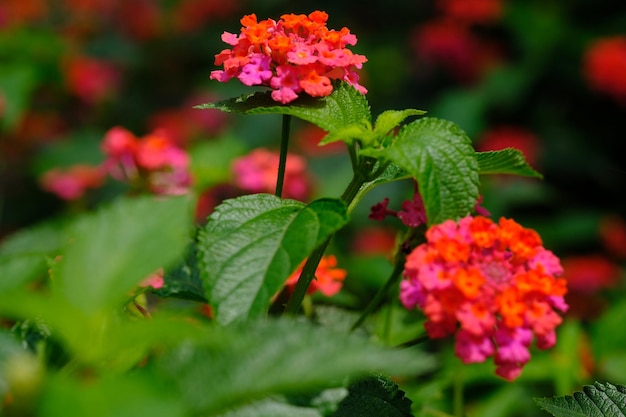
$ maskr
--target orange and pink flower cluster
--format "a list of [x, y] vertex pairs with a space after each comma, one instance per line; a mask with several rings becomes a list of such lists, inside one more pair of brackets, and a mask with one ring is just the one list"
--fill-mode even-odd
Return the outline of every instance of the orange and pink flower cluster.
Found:
[[246, 15], [240, 20], [243, 26], [239, 35], [226, 32], [222, 35], [222, 40], [233, 47], [216, 54], [215, 65], [223, 65], [224, 70], [216, 70], [211, 73], [211, 78], [223, 82], [236, 77], [244, 84], [248, 86], [258, 85], [271, 87], [273, 100], [285, 104], [294, 100], [303, 92], [314, 97], [328, 96], [333, 90], [331, 80], [337, 79], [345, 81], [364, 94], [368, 91], [359, 84], [359, 76], [357, 72], [367, 60], [365, 56], [353, 53], [347, 46], [357, 44], [357, 38], [345, 27], [338, 31], [326, 28], [328, 14], [322, 11], [314, 11], [308, 15], [300, 14], [284, 14], [279, 21], [269, 19], [258, 21], [255, 14]]
[[431, 338], [440, 338], [456, 333], [455, 353], [465, 363], [482, 362], [493, 355], [497, 374], [510, 381], [519, 376], [523, 367], [530, 359], [530, 347], [534, 336], [538, 349], [552, 348], [556, 341], [555, 328], [563, 321], [558, 312], [565, 312], [568, 307], [564, 299], [567, 290], [565, 280], [559, 277], [563, 272], [559, 259], [550, 251], [543, 248], [541, 238], [534, 230], [523, 227], [513, 220], [502, 218], [497, 223], [484, 216], [467, 216], [457, 222], [450, 220], [430, 228], [426, 234], [427, 241], [413, 250], [407, 257], [400, 295], [403, 305], [410, 310], [418, 306], [426, 316], [425, 328]]

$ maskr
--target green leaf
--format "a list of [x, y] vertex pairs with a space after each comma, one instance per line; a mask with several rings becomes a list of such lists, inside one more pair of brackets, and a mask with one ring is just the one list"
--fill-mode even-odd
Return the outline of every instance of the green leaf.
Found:
[[381, 158], [395, 164], [417, 180], [420, 193], [424, 201], [429, 224], [436, 224], [448, 219], [456, 219], [472, 212], [478, 198], [478, 164], [469, 138], [458, 126], [449, 121], [432, 118], [425, 118], [412, 122], [404, 127], [389, 147], [375, 150], [363, 150], [364, 154]]
[[338, 408], [331, 417], [349, 417], [366, 415], [371, 416], [400, 417], [412, 417], [411, 408], [412, 401], [405, 397], [404, 391], [400, 390], [397, 384], [386, 377], [379, 375], [361, 379], [351, 384], [349, 388], [349, 394], [340, 403]]
[[151, 375], [137, 374], [109, 377], [96, 380], [82, 381], [59, 375], [52, 379], [47, 386], [42, 398], [40, 411], [37, 415], [41, 417], [134, 417], [138, 416], [167, 417], [188, 416], [181, 402], [170, 394], [170, 391]]
[[265, 398], [269, 395], [291, 395], [311, 393], [323, 388], [341, 386], [345, 378], [365, 376], [371, 372], [381, 372], [389, 375], [406, 376], [415, 376], [433, 369], [434, 364], [431, 358], [416, 350], [384, 348], [361, 336], [334, 331], [290, 318], [261, 321], [255, 320], [226, 327], [214, 326], [209, 328], [205, 342], [194, 345], [186, 344], [155, 359], [154, 364], [165, 379], [170, 380], [184, 400], [197, 414], [212, 415]]
[[87, 313], [104, 311], [114, 307], [125, 299], [132, 288], [159, 268], [168, 268], [183, 252], [189, 238], [191, 221], [189, 208], [191, 201], [186, 197], [159, 198], [151, 196], [132, 199], [119, 199], [110, 206], [99, 210], [94, 214], [86, 215], [79, 218], [71, 226], [69, 233], [71, 241], [58, 264], [58, 269], [54, 270], [56, 289], [73, 305]]
[[209, 302], [219, 323], [224, 324], [265, 314], [272, 298], [283, 285], [288, 277], [307, 256], [329, 236], [347, 223], [346, 204], [337, 199], [323, 199], [315, 201], [308, 205], [292, 200], [283, 200], [270, 194], [255, 194], [229, 200], [218, 206], [199, 235], [198, 253], [202, 277]]
[[251, 404], [220, 414], [215, 417], [291, 417], [295, 416], [300, 417], [325, 417], [316, 408], [300, 406], [289, 404], [286, 400], [273, 397], [257, 401]]
[[23, 114], [27, 107], [30, 100], [30, 96], [36, 85], [37, 80], [32, 65], [19, 64], [17, 65], [0, 68], [0, 99], [4, 107], [3, 113], [0, 117], [0, 127], [7, 130], [13, 129], [21, 119]]
[[352, 143], [356, 140], [367, 141], [367, 138], [373, 137], [372, 134], [371, 125], [367, 122], [363, 122], [358, 124], [352, 124], [345, 126], [333, 131], [325, 136], [319, 143], [320, 146], [339, 141], [342, 141], [348, 144]]
[[389, 110], [385, 111], [378, 116], [375, 123], [374, 133], [381, 135], [386, 135], [396, 128], [408, 117], [422, 115], [426, 113], [425, 111], [413, 109], [407, 109], [403, 110]]
[[538, 178], [542, 178], [541, 174], [533, 169], [526, 161], [523, 153], [517, 149], [511, 148], [507, 148], [502, 150], [483, 152], [476, 152], [476, 158], [478, 162], [479, 174], [511, 174]]
[[543, 409], [550, 413], [555, 417], [622, 417], [626, 415], [626, 386], [595, 382], [594, 385], [585, 385], [582, 392], [576, 392], [571, 396], [566, 396], [550, 398], [534, 398], [535, 402]]
[[207, 303], [202, 281], [200, 277], [200, 271], [198, 266], [197, 249], [195, 244], [190, 244], [184, 260], [174, 270], [165, 271], [164, 278], [164, 284], [161, 288], [151, 291], [161, 297], [173, 297]]
[[269, 92], [259, 93], [232, 99], [195, 106], [200, 109], [217, 109], [227, 112], [233, 112], [247, 114], [280, 114], [291, 115], [315, 124], [328, 132], [332, 132], [352, 124], [357, 124], [363, 121], [371, 122], [371, 114], [368, 102], [364, 95], [345, 82], [335, 83], [333, 92], [328, 96], [320, 98], [315, 98], [305, 95], [286, 105], [279, 104], [272, 99]]
[[48, 268], [47, 258], [57, 255], [65, 242], [63, 232], [63, 222], [55, 220], [24, 229], [6, 238], [0, 247], [0, 292], [6, 292], [45, 275]]

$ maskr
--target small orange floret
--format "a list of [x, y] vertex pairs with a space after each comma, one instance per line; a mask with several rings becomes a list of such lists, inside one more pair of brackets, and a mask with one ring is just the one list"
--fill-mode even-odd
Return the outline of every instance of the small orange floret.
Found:
[[481, 287], [485, 280], [484, 276], [475, 268], [469, 269], [459, 269], [453, 276], [452, 280], [455, 285], [467, 298], [472, 299], [476, 297], [480, 294]]
[[435, 242], [435, 249], [442, 259], [446, 262], [464, 262], [468, 260], [470, 253], [470, 246], [455, 239], [442, 237]]
[[484, 248], [488, 248], [492, 246], [497, 236], [496, 229], [492, 220], [488, 218], [480, 216], [476, 216], [472, 221], [469, 228], [472, 238], [476, 244], [480, 247]]

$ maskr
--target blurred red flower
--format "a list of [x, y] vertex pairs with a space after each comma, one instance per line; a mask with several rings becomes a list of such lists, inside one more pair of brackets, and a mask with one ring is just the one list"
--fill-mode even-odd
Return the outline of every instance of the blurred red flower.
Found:
[[622, 102], [626, 102], [626, 36], [616, 36], [598, 39], [588, 46], [584, 56], [584, 62], [583, 73], [590, 87], [597, 91], [608, 95]]
[[609, 215], [601, 220], [599, 233], [604, 247], [613, 255], [622, 259], [626, 259], [626, 221], [622, 218], [616, 215]]
[[514, 126], [497, 126], [483, 133], [478, 141], [477, 150], [482, 151], [488, 151], [501, 150], [507, 148], [514, 148], [520, 150], [524, 155], [528, 163], [532, 166], [536, 166], [540, 152], [540, 140], [535, 134], [523, 128]]
[[607, 288], [611, 288], [617, 284], [621, 271], [619, 266], [604, 256], [593, 254], [590, 255], [568, 257], [561, 260], [564, 271], [563, 278], [567, 279], [568, 287], [572, 292], [577, 292], [587, 294], [591, 294]]
[[120, 71], [111, 63], [105, 60], [91, 57], [77, 55], [66, 58], [62, 65], [68, 90], [86, 103], [93, 104], [109, 98], [114, 95], [118, 88], [121, 77]]
[[437, 0], [437, 6], [446, 16], [451, 17], [470, 24], [477, 23], [490, 23], [499, 20], [502, 15], [503, 9], [502, 0]]
[[45, 18], [48, 14], [48, 2], [45, 0], [3, 0], [0, 3], [0, 28], [14, 26], [18, 26]]

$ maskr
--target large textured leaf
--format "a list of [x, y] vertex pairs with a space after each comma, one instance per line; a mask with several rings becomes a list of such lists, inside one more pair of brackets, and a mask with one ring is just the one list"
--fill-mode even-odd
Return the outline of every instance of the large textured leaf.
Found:
[[566, 396], [550, 398], [535, 398], [535, 402], [543, 409], [550, 413], [555, 417], [621, 417], [626, 416], [626, 386], [618, 385], [616, 386], [609, 383], [599, 383], [597, 382], [592, 385], [583, 386], [583, 392], [576, 392], [571, 396]]
[[269, 194], [256, 194], [229, 200], [218, 206], [199, 235], [198, 253], [202, 277], [209, 302], [219, 323], [225, 324], [251, 317], [265, 314], [272, 298], [283, 285], [291, 272], [323, 241], [347, 222], [346, 206], [341, 200], [323, 199], [315, 201], [308, 205], [292, 200], [283, 200]]
[[159, 198], [149, 196], [135, 199], [121, 199], [91, 215], [85, 215], [72, 224], [69, 233], [71, 241], [64, 253], [62, 258], [54, 272], [55, 287], [71, 304], [87, 313], [103, 311], [114, 306], [125, 298], [130, 290], [142, 280], [159, 268], [167, 268], [183, 254], [190, 232], [190, 201], [187, 197]]
[[359, 123], [364, 120], [371, 122], [371, 114], [369, 105], [364, 95], [360, 93], [347, 83], [334, 83], [334, 90], [328, 97], [316, 98], [303, 95], [298, 99], [286, 105], [281, 105], [272, 99], [269, 92], [265, 93], [256, 93], [248, 96], [195, 106], [201, 109], [217, 109], [228, 112], [234, 112], [246, 114], [280, 114], [291, 115], [313, 123], [325, 130], [331, 132], [352, 124]]
[[375, 416], [396, 417], [412, 417], [411, 408], [412, 401], [405, 397], [404, 391], [400, 390], [397, 384], [386, 377], [378, 375], [367, 377], [352, 383], [349, 389], [349, 394], [340, 403], [338, 408], [331, 417]]
[[377, 150], [363, 150], [366, 154], [384, 159], [397, 165], [417, 180], [420, 192], [424, 201], [429, 224], [436, 224], [448, 219], [459, 218], [472, 212], [478, 197], [478, 163], [469, 138], [458, 126], [449, 121], [432, 118], [424, 118], [408, 124], [401, 130], [396, 139], [389, 147]]
[[477, 152], [476, 157], [479, 167], [479, 174], [510, 174], [541, 178], [543, 176], [527, 164], [523, 152], [513, 148], [508, 148], [499, 151]]
[[323, 388], [341, 386], [347, 378], [364, 376], [372, 372], [401, 376], [416, 376], [433, 368], [434, 364], [431, 358], [416, 350], [405, 350], [384, 348], [358, 335], [334, 331], [290, 318], [283, 318], [278, 320], [250, 321], [226, 327], [215, 326], [210, 328], [205, 342], [201, 344], [186, 344], [156, 359], [155, 364], [160, 375], [170, 380], [187, 405], [200, 415], [212, 415], [265, 398], [269, 395], [290, 395], [311, 393]]

